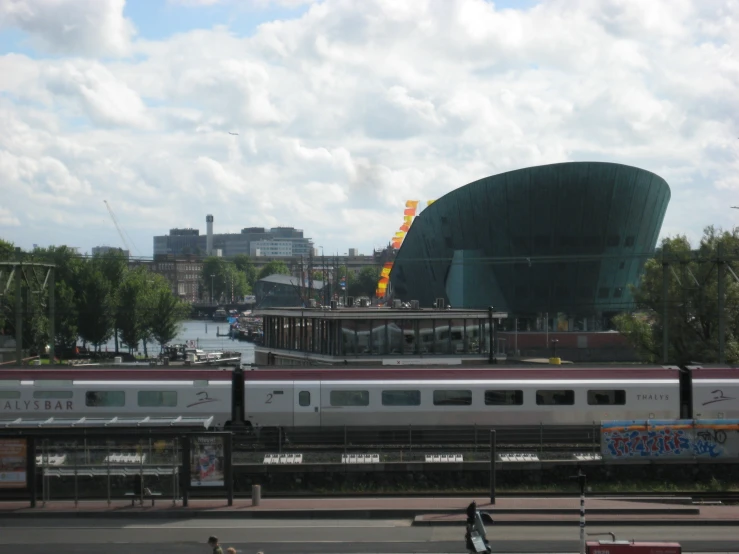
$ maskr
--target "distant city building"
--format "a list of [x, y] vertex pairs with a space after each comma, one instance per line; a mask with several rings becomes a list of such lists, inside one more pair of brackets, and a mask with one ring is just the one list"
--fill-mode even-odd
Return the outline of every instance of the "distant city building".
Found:
[[173, 293], [183, 300], [190, 302], [197, 301], [200, 297], [200, 286], [203, 263], [194, 256], [177, 257], [173, 256], [155, 256], [153, 260], [130, 260], [128, 264], [129, 269], [134, 269], [138, 267], [143, 267], [154, 273], [164, 276], [167, 280]]
[[293, 243], [288, 240], [261, 240], [259, 241], [254, 241], [250, 243], [250, 255], [257, 257], [293, 257]]
[[356, 257], [358, 254], [358, 250], [355, 248], [349, 248], [348, 251], [348, 256], [351, 257]]
[[92, 256], [107, 254], [106, 253], [113, 251], [121, 252], [127, 260], [130, 258], [130, 251], [122, 249], [122, 248], [106, 246], [98, 246], [92, 248]]
[[[261, 227], [243, 228], [240, 233], [213, 233], [214, 218], [211, 214], [206, 217], [207, 235], [201, 235], [198, 229], [170, 229], [169, 235], [153, 237], [153, 252], [155, 256], [168, 255], [180, 256], [185, 255], [194, 255], [198, 256], [213, 255], [220, 249], [224, 258], [230, 258], [240, 254], [252, 255], [253, 249], [258, 249], [262, 252], [262, 256], [272, 256], [264, 252], [278, 249], [283, 252], [290, 248], [290, 254], [275, 254], [275, 256], [309, 256], [313, 249], [313, 244], [310, 238], [304, 237], [302, 230], [289, 227], [277, 227], [269, 229]], [[269, 247], [252, 246], [253, 243], [270, 243]], [[279, 248], [271, 242], [280, 242]]]
[[260, 308], [275, 307], [298, 307], [303, 306], [308, 298], [317, 296], [323, 289], [323, 281], [314, 280], [311, 284], [301, 283], [299, 278], [287, 275], [273, 274], [257, 281], [254, 286], [254, 293], [256, 297], [256, 306]]

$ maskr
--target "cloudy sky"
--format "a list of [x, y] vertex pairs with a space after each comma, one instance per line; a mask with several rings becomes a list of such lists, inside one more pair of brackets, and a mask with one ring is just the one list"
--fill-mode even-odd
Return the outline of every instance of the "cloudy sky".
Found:
[[88, 252], [94, 245], [122, 245], [102, 200], [107, 200], [141, 256], [152, 255], [152, 237], [174, 227], [204, 227], [205, 214], [214, 214], [216, 232], [236, 232], [244, 226], [296, 226], [331, 253], [355, 247], [366, 253], [386, 244], [400, 223], [405, 199], [433, 199], [478, 178], [538, 164], [591, 160], [621, 162], [653, 171], [667, 180], [673, 193], [662, 234], [684, 233], [696, 238], [710, 222], [730, 228], [739, 222], [739, 166], [739, 0], [503, 0], [25, 0], [0, 0], [0, 237], [24, 247], [64, 243]]

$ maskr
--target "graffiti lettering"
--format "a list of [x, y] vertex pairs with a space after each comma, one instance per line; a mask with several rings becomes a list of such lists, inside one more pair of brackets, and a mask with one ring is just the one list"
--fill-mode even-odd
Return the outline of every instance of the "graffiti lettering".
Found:
[[689, 451], [691, 447], [689, 438], [683, 430], [674, 431], [668, 429], [657, 431], [644, 431], [608, 432], [604, 433], [604, 443], [611, 457], [641, 457], [652, 456], [656, 457], [663, 456], [678, 456]]
[[601, 429], [601, 451], [604, 458], [621, 459], [649, 457], [653, 458], [668, 457], [679, 458], [700, 457], [713, 459], [718, 457], [727, 458], [739, 458], [739, 420], [671, 420], [669, 421], [641, 421], [603, 422]]

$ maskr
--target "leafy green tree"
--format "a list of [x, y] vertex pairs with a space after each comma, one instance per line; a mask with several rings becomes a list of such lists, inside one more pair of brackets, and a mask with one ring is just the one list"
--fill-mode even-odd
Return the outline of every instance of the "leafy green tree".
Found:
[[140, 267], [126, 273], [116, 293], [116, 311], [115, 315], [116, 327], [120, 330], [121, 340], [127, 347], [130, 353], [137, 349], [139, 343], [145, 336], [150, 307], [150, 303], [147, 297], [150, 293], [148, 279], [151, 275], [147, 269]]
[[0, 239], [0, 261], [10, 261], [14, 259], [15, 253], [15, 246], [11, 243]]
[[[92, 261], [93, 264], [98, 267], [110, 284], [111, 290], [111, 296], [115, 299], [119, 288], [127, 271], [127, 259], [121, 250], [116, 249], [112, 249], [101, 254], [95, 255]], [[113, 329], [113, 335], [115, 343], [115, 351], [119, 352], [119, 330], [116, 323], [117, 319], [113, 313], [114, 328]], [[112, 305], [115, 311], [118, 307], [117, 303], [113, 300]]]
[[[204, 261], [201, 275], [202, 283], [201, 290], [206, 291], [206, 296], [210, 297], [212, 291], [214, 299], [218, 300], [222, 299], [228, 302], [233, 298], [239, 297], [249, 294], [251, 288], [247, 280], [247, 276], [246, 272], [239, 269], [235, 262], [231, 262], [219, 257], [209, 257]], [[250, 267], [250, 263], [246, 266], [243, 258], [239, 260], [241, 267]]]
[[[710, 363], [718, 361], [718, 288], [716, 260], [720, 249], [723, 257], [735, 258], [739, 252], [739, 227], [728, 233], [708, 226], [697, 248], [693, 248], [685, 236], [678, 236], [664, 239], [656, 256], [646, 262], [642, 279], [637, 287], [631, 287], [636, 306], [634, 312], [618, 314], [613, 323], [645, 360], [652, 362], [662, 362], [663, 332], [667, 327], [669, 363], [686, 365], [692, 362]], [[725, 351], [727, 362], [734, 363], [739, 360], [739, 284], [728, 270], [725, 276]], [[663, 296], [663, 254], [668, 263], [668, 284], [667, 297]], [[739, 276], [739, 261], [728, 260], [725, 265]], [[666, 305], [667, 319], [663, 318]]]
[[278, 274], [286, 275], [290, 275], [290, 271], [288, 267], [284, 261], [278, 260], [272, 260], [265, 265], [258, 273], [257, 280], [262, 279], [271, 275]]
[[160, 349], [176, 337], [180, 330], [181, 323], [186, 317], [189, 312], [189, 307], [171, 293], [171, 291], [160, 288], [155, 291], [153, 299], [154, 309], [150, 316], [150, 321], [151, 335], [160, 345]]
[[348, 293], [350, 296], [357, 297], [364, 296], [373, 297], [375, 293], [378, 280], [380, 276], [380, 268], [376, 266], [364, 266], [354, 277], [350, 272], [349, 289]]
[[244, 254], [240, 254], [233, 257], [232, 262], [236, 269], [244, 274], [249, 290], [243, 294], [249, 294], [253, 287], [257, 277], [257, 271], [250, 257]]
[[81, 287], [81, 292], [78, 297], [78, 306], [79, 312], [78, 327], [80, 336], [84, 341], [92, 344], [98, 348], [113, 336], [113, 299], [111, 295], [111, 285], [100, 269], [90, 262], [83, 266], [79, 276], [79, 283]]

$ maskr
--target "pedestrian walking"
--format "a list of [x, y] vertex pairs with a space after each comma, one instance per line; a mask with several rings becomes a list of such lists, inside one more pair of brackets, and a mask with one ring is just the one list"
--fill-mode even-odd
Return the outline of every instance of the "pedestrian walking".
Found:
[[207, 543], [213, 550], [213, 554], [223, 554], [223, 550], [219, 544], [218, 538], [214, 536], [210, 536], [208, 539]]

